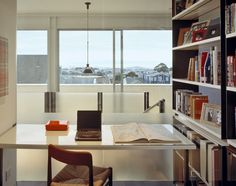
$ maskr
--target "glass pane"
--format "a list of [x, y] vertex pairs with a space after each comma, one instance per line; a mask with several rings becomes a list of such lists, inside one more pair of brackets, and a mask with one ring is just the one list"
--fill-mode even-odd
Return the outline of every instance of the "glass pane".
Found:
[[89, 66], [93, 68], [94, 73], [89, 75], [83, 73], [87, 63], [87, 31], [59, 31], [59, 50], [60, 72], [60, 83], [63, 84], [108, 84], [112, 83], [112, 50], [113, 35], [112, 31], [89, 31], [89, 62], [88, 60]]
[[172, 31], [168, 30], [132, 30], [127, 31], [127, 30], [123, 32], [124, 42], [124, 84], [169, 84], [172, 72], [172, 51]]
[[37, 30], [32, 31], [28, 30], [20, 30], [22, 31], [17, 31], [17, 83], [22, 84], [43, 84], [47, 83], [48, 65], [48, 44], [47, 31], [43, 30]]

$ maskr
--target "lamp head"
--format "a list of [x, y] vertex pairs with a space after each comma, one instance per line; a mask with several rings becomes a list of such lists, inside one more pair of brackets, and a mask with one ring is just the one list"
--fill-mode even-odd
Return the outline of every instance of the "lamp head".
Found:
[[87, 64], [83, 72], [85, 74], [92, 74], [93, 73], [93, 69], [88, 65], [90, 64]]

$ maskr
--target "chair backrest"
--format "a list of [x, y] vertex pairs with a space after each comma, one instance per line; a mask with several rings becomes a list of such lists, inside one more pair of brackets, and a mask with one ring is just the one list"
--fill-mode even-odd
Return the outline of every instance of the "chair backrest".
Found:
[[48, 186], [50, 186], [52, 179], [52, 164], [51, 159], [53, 158], [60, 162], [72, 165], [76, 165], [87, 166], [89, 169], [89, 186], [93, 186], [93, 168], [92, 157], [91, 153], [87, 152], [73, 151], [66, 150], [62, 148], [50, 144], [48, 147]]

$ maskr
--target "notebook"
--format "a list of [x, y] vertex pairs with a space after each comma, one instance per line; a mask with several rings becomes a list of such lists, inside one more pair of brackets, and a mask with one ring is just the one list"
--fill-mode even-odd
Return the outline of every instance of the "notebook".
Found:
[[75, 138], [76, 141], [101, 141], [101, 111], [95, 110], [81, 110], [77, 111], [77, 130]]

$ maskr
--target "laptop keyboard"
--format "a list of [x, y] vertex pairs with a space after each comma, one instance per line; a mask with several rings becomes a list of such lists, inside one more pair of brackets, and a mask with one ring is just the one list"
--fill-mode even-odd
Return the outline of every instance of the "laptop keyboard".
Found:
[[101, 136], [101, 131], [93, 130], [88, 130], [84, 131], [78, 131], [78, 137], [81, 138], [100, 138]]

